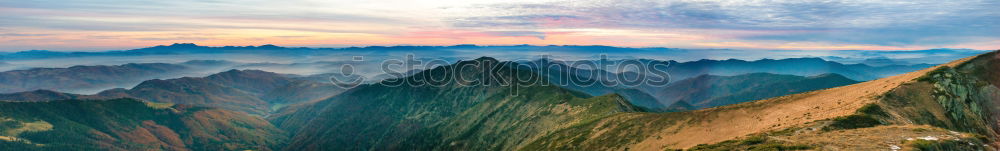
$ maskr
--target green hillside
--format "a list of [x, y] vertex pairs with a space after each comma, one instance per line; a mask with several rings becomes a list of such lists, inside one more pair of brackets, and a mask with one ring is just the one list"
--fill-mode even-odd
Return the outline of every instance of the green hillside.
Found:
[[[271, 119], [280, 127], [295, 132], [289, 145], [285, 150], [396, 150], [400, 149], [415, 150], [511, 150], [516, 149], [546, 134], [581, 123], [587, 123], [618, 112], [639, 111], [617, 94], [588, 98], [582, 93], [566, 90], [556, 86], [543, 86], [544, 79], [529, 70], [515, 68], [512, 62], [500, 62], [491, 58], [481, 58], [473, 61], [466, 61], [425, 71], [397, 81], [416, 81], [442, 77], [447, 78], [455, 76], [475, 82], [452, 80], [438, 86], [389, 83], [389, 85], [402, 84], [398, 86], [376, 85], [363, 85], [335, 97], [312, 104], [295, 107], [288, 113]], [[526, 79], [521, 82], [510, 82], [510, 79]], [[512, 84], [504, 87], [498, 84]]]
[[5, 150], [242, 150], [246, 149], [257, 150], [269, 150], [280, 145], [287, 139], [282, 131], [259, 118], [221, 109], [176, 105], [146, 103], [130, 99], [114, 99], [116, 100], [96, 101], [69, 100], [46, 102], [0, 102], [0, 149]]

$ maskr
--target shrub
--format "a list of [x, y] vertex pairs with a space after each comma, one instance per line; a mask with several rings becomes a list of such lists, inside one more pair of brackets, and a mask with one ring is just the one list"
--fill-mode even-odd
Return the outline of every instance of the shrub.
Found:
[[833, 119], [833, 123], [828, 126], [823, 128], [823, 130], [830, 131], [828, 130], [850, 129], [872, 127], [883, 124], [876, 119], [868, 115], [850, 115], [848, 116], [840, 117]]
[[969, 143], [961, 141], [951, 140], [934, 141], [926, 140], [916, 140], [908, 142], [908, 146], [912, 147], [914, 150], [923, 151], [946, 151], [969, 150], [985, 150], [981, 145], [970, 145]]
[[763, 143], [767, 141], [767, 138], [763, 136], [753, 136], [751, 137], [750, 137], [741, 141], [741, 144], [744, 145], [752, 145], [759, 144]]
[[874, 116], [878, 116], [887, 117], [888, 115], [879, 105], [872, 103], [873, 104], [868, 104], [864, 106], [857, 110], [858, 113]]

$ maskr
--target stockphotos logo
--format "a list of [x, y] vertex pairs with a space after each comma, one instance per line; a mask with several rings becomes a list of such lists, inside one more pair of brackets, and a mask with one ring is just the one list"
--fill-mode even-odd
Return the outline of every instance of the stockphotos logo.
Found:
[[[355, 64], [342, 64], [340, 74], [329, 77], [332, 83], [344, 88], [352, 88], [366, 83], [383, 85], [391, 87], [408, 86], [434, 86], [438, 87], [451, 86], [498, 86], [515, 88], [519, 87], [556, 85], [564, 87], [583, 87], [600, 86], [612, 88], [625, 88], [645, 86], [660, 87], [669, 84], [670, 76], [667, 72], [668, 62], [645, 61], [632, 59], [624, 60], [609, 60], [607, 54], [601, 54], [599, 60], [585, 60], [569, 61], [551, 60], [548, 55], [543, 55], [534, 60], [499, 61], [491, 58], [484, 58], [454, 62], [440, 59], [418, 60], [414, 54], [408, 54], [402, 59], [385, 59], [378, 66], [382, 75], [387, 75], [376, 82], [365, 82], [373, 80], [368, 77], [357, 75]], [[352, 60], [359, 63], [365, 61], [363, 56], [355, 56]], [[415, 70], [424, 70], [413, 74], [406, 73]]]

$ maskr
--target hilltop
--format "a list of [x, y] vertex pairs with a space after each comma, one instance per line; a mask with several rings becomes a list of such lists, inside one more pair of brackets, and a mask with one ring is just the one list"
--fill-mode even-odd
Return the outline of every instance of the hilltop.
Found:
[[[655, 150], [687, 148], [692, 149], [719, 149], [728, 150], [765, 145], [781, 148], [839, 148], [851, 150], [878, 148], [888, 149], [889, 145], [917, 148], [927, 145], [974, 144], [982, 145], [996, 142], [996, 114], [993, 102], [1000, 100], [997, 89], [997, 72], [1000, 66], [1000, 56], [995, 52], [959, 60], [932, 68], [851, 85], [726, 106], [694, 111], [656, 114], [644, 113], [620, 113], [597, 121], [576, 126], [554, 133], [527, 146], [525, 150], [546, 149], [578, 149], [597, 150], [620, 149]], [[946, 133], [956, 141], [914, 140], [905, 141], [908, 135], [912, 140], [915, 136], [927, 136], [926, 133]], [[853, 137], [858, 143], [845, 145], [834, 140], [817, 140], [823, 138], [838, 138], [849, 133], [866, 137]], [[876, 135], [895, 134], [901, 135], [892, 139], [876, 137]], [[828, 131], [836, 131], [843, 134], [828, 134]]]

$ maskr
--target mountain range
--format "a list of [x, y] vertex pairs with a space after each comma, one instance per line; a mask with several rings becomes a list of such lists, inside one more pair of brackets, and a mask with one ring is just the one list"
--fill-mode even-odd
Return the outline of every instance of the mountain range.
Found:
[[160, 63], [149, 63], [147, 64], [129, 64], [109, 66], [75, 66], [67, 68], [37, 68], [25, 70], [19, 70], [0, 72], [0, 92], [6, 92], [4, 93], [27, 91], [43, 89], [55, 90], [65, 92], [82, 93], [100, 91], [95, 89], [104, 89], [122, 86], [129, 85], [145, 80], [158, 78], [170, 74], [178, 74], [190, 68], [180, 65]]
[[790, 58], [774, 60], [772, 59], [767, 59], [752, 61], [748, 61], [732, 59], [726, 60], [703, 60], [688, 62], [645, 60], [652, 64], [663, 64], [662, 70], [670, 74], [671, 80], [680, 80], [707, 74], [712, 75], [730, 76], [742, 74], [765, 72], [763, 73], [783, 74], [803, 76], [814, 76], [829, 73], [834, 73], [859, 81], [866, 81], [918, 70], [934, 66], [933, 64], [890, 65], [882, 66], [871, 66], [863, 64], [844, 64], [832, 61], [828, 61], [818, 58]]
[[[154, 100], [162, 100], [151, 95], [128, 95], [128, 93], [155, 93], [119, 90], [105, 91], [114, 88], [150, 87], [154, 89], [169, 86], [147, 86], [153, 84], [186, 83], [215, 83], [214, 79], [182, 78], [177, 77], [196, 75], [204, 75], [208, 72], [230, 69], [252, 70], [256, 69], [295, 70], [300, 67], [332, 68], [344, 62], [321, 62], [306, 64], [274, 64], [240, 63], [218, 60], [194, 60], [174, 64], [156, 63], [128, 64], [109, 66], [77, 66], [66, 68], [38, 68], [0, 72], [0, 92], [11, 93], [38, 90], [47, 90], [83, 94], [95, 94], [103, 91], [102, 96], [121, 97], [133, 97]], [[815, 76], [827, 73], [841, 74], [856, 80], [867, 79], [908, 72], [931, 65], [925, 64], [901, 65], [891, 65], [875, 67], [862, 64], [847, 65], [815, 58], [795, 58], [791, 59], [747, 61], [737, 60], [703, 60], [688, 62], [645, 60], [631, 60], [664, 66], [655, 66], [669, 74], [669, 79], [675, 83], [690, 78], [706, 75], [734, 76], [761, 72], [802, 76]], [[551, 72], [542, 72], [550, 76], [550, 81], [569, 89], [583, 92], [596, 96], [619, 93], [637, 105], [652, 110], [668, 106], [677, 101], [665, 98], [675, 97], [660, 94], [663, 88], [644, 85], [622, 87], [597, 84], [587, 86], [569, 84], [569, 82], [580, 82], [579, 79], [591, 79], [590, 74], [600, 75], [614, 79], [618, 77], [632, 77], [644, 73], [630, 72], [615, 73], [603, 70], [573, 70], [572, 62], [537, 60], [538, 65], [545, 65]], [[316, 95], [308, 92], [296, 93], [275, 93], [263, 98], [262, 90], [243, 89], [239, 91], [219, 89], [215, 94], [236, 93], [226, 95], [198, 98], [206, 95], [198, 95], [186, 97], [185, 102], [202, 102], [207, 99], [226, 100], [221, 102], [244, 102], [240, 108], [255, 108], [253, 112], [257, 114], [265, 113], [269, 105], [260, 105], [270, 99], [282, 99], [273, 96], [283, 95], [312, 94], [296, 96], [295, 100], [325, 98], [333, 95]], [[305, 80], [329, 84], [331, 76], [339, 79], [357, 79], [365, 76], [342, 76], [337, 72], [304, 76], [281, 74], [290, 81]], [[363, 83], [373, 83], [381, 80], [412, 75], [422, 70], [414, 69], [398, 75], [381, 74], [367, 77]], [[780, 95], [796, 93], [801, 91], [789, 91], [771, 95], [738, 98], [736, 102], [747, 101]], [[331, 85], [311, 87], [330, 89], [311, 92], [343, 91], [333, 89]], [[834, 87], [840, 85], [825, 85], [806, 90]], [[574, 77], [577, 81], [567, 81], [567, 79], [551, 79]], [[161, 81], [145, 81], [160, 78], [169, 80]], [[275, 103], [279, 106], [289, 105], [286, 103]], [[300, 87], [310, 84], [299, 82]], [[611, 62], [622, 62], [630, 60], [616, 60]], [[235, 86], [224, 83], [215, 85]], [[236, 99], [248, 101], [230, 101]], [[182, 93], [174, 93], [176, 97]], [[317, 89], [302, 89], [306, 91]], [[543, 71], [536, 66], [536, 70]]]
[[[841, 50], [822, 51], [818, 50], [746, 50], [724, 49], [690, 49], [651, 47], [642, 48], [620, 47], [593, 45], [586, 46], [578, 45], [546, 45], [542, 46], [526, 45], [491, 45], [487, 46], [467, 45], [439, 46], [377, 46], [333, 48], [282, 47], [273, 45], [208, 47], [189, 43], [176, 43], [174, 44], [127, 50], [92, 52], [72, 52], [37, 50], [25, 51], [10, 53], [0, 53], [0, 61], [34, 60], [45, 59], [70, 58], [85, 59], [89, 57], [130, 57], [161, 56], [182, 57], [187, 54], [211, 55], [252, 54], [275, 57], [295, 57], [301, 59], [307, 59], [318, 56], [378, 56], [402, 53], [410, 53], [436, 57], [453, 58], [466, 58], [482, 56], [491, 56], [504, 59], [526, 59], [523, 54], [547, 54], [559, 57], [571, 57], [579, 59], [598, 59], [602, 54], [623, 59], [640, 59], [633, 56], [641, 56], [653, 59], [692, 61], [699, 59], [727, 59], [732, 58], [746, 60], [755, 60], [778, 56], [784, 58], [819, 57], [829, 60], [847, 63], [862, 63], [865, 59], [880, 58], [890, 58], [903, 62], [938, 64], [952, 60], [987, 52], [982, 50], [954, 49], [941, 49], [885, 51]], [[590, 56], [582, 56], [578, 54], [595, 54]]]
[[[572, 67], [573, 63], [545, 60], [539, 60], [528, 66], [540, 73], [545, 74], [552, 83], [571, 90], [583, 92], [595, 96], [616, 93], [625, 97], [634, 104], [649, 110], [676, 111], [681, 108], [664, 109], [680, 101], [693, 106], [684, 110], [705, 108], [732, 104], [784, 95], [853, 84], [859, 82], [835, 73], [818, 74], [806, 77], [804, 76], [766, 73], [768, 72], [791, 73], [795, 67], [784, 69], [778, 68], [784, 64], [802, 64], [816, 60], [804, 59], [765, 60], [749, 62], [732, 60], [722, 61], [705, 60], [685, 63], [655, 62], [648, 62], [653, 64], [664, 63], [665, 68], [659, 69], [665, 71], [665, 76], [646, 73], [647, 80], [657, 81], [667, 79], [675, 81], [664, 85], [655, 85], [655, 83], [639, 83], [635, 85], [616, 83], [617, 79], [636, 79], [640, 73], [632, 72], [626, 72], [614, 73], [603, 70], [591, 70]], [[835, 66], [841, 73], [845, 73], [858, 75], [855, 69], [868, 70], [870, 66], [860, 65], [846, 65], [815, 59], [823, 63], [812, 68]], [[682, 71], [699, 73], [737, 74], [730, 76], [723, 76], [703, 74], [699, 76], [687, 78], [691, 74], [677, 73]], [[794, 70], [795, 74], [805, 75], [822, 72], [826, 70]], [[679, 80], [672, 80], [676, 78], [684, 78]]]
[[68, 93], [59, 92], [50, 90], [36, 90], [34, 91], [27, 91], [23, 92], [11, 93], [0, 94], [0, 101], [13, 102], [40, 102], [58, 100], [69, 100], [73, 99], [82, 100], [91, 100], [108, 99], [102, 96], [84, 95]]
[[[588, 78], [582, 74], [562, 72], [540, 72], [550, 70], [487, 57], [463, 61], [348, 89], [336, 89], [316, 76], [294, 76], [255, 70], [231, 70], [203, 77], [146, 80], [131, 89], [112, 89], [91, 96], [42, 90], [0, 95], [0, 99], [20, 102], [0, 102], [0, 147], [21, 150], [389, 150], [796, 150], [821, 149], [844, 150], [883, 150], [896, 148], [922, 150], [996, 150], [1000, 115], [995, 104], [1000, 98], [1000, 53], [992, 52], [912, 72], [861, 82], [853, 78], [886, 74], [891, 66], [845, 65], [820, 59], [792, 59], [748, 61], [732, 60], [677, 63], [647, 60], [669, 64], [666, 68], [673, 83], [661, 88], [643, 85], [635, 86], [579, 87], [561, 85], [563, 79], [553, 77], [559, 74]], [[649, 73], [587, 70], [598, 75], [629, 76]], [[822, 67], [814, 70], [788, 70], [781, 66], [799, 69]], [[663, 109], [677, 112], [654, 113]], [[647, 106], [666, 106], [658, 110]]]
[[[341, 66], [348, 64], [354, 64], [359, 76], [366, 77], [366, 82], [370, 83], [389, 78], [398, 78], [403, 76], [390, 76], [386, 74], [379, 74], [380, 65], [378, 61], [365, 61], [361, 62], [345, 61], [320, 61], [304, 63], [282, 63], [254, 62], [244, 63], [221, 60], [188, 60], [180, 63], [133, 63], [117, 65], [80, 65], [63, 68], [32, 68], [0, 72], [0, 93], [12, 93], [42, 89], [81, 94], [93, 94], [110, 88], [130, 88], [145, 80], [178, 78], [188, 76], [202, 76], [231, 69], [248, 70], [262, 70], [287, 74], [292, 73], [306, 75], [334, 75], [339, 74]], [[606, 62], [616, 62], [639, 61], [644, 63], [662, 65], [656, 67], [670, 74], [670, 81], [676, 81], [707, 74], [712, 75], [731, 76], [759, 72], [805, 76], [812, 76], [828, 73], [836, 73], [858, 81], [864, 81], [917, 70], [932, 66], [932, 64], [909, 64], [903, 65], [897, 64], [881, 66], [871, 66], [863, 64], [843, 64], [816, 58], [791, 58], [774, 60], [770, 59], [748, 61], [731, 59], [727, 60], [701, 60], [685, 62], [638, 59], [604, 60]], [[406, 76], [422, 69], [410, 69], [409, 71], [399, 70]], [[158, 49], [180, 49], [189, 47], [175, 46], [166, 46]], [[223, 49], [212, 47], [204, 47], [204, 49]], [[321, 80], [328, 80], [328, 76], [322, 76]], [[573, 62], [555, 62], [562, 64], [568, 64]]]
[[230, 70], [201, 78], [187, 77], [183, 78], [162, 80], [157, 79], [145, 81], [130, 89], [114, 89], [101, 92], [95, 95], [111, 98], [119, 98], [124, 97], [141, 99], [154, 102], [162, 102], [219, 107], [231, 110], [241, 111], [257, 115], [266, 115], [272, 111], [272, 107], [315, 100], [337, 95], [346, 89], [328, 83], [324, 83], [295, 79], [274, 73], [256, 70]]
[[188, 77], [162, 80], [158, 79], [144, 81], [128, 90], [120, 88], [107, 90], [91, 95], [85, 95], [59, 92], [48, 90], [39, 90], [15, 93], [0, 94], [0, 100], [16, 101], [21, 102], [25, 101], [30, 102], [72, 99], [87, 99], [91, 100], [98, 99], [133, 98], [154, 102], [183, 104], [216, 107], [258, 115], [266, 115], [277, 109], [290, 104], [314, 101], [336, 95], [347, 89], [333, 84], [301, 79], [296, 76], [291, 76], [256, 70], [231, 70], [204, 77]]
[[552, 150], [556, 149], [581, 150], [663, 150], [668, 149], [709, 150], [798, 150], [807, 149], [880, 150], [890, 149], [939, 150], [994, 150], [998, 136], [996, 102], [1000, 99], [998, 73], [1000, 65], [1000, 54], [993, 52], [956, 61], [932, 68], [852, 85], [773, 98], [769, 99], [695, 111], [652, 114], [644, 113], [625, 113], [609, 116], [597, 121], [564, 129], [535, 141], [521, 149], [528, 150]]
[[686, 110], [705, 108], [728, 105], [780, 96], [853, 84], [859, 82], [847, 78], [837, 74], [825, 74], [807, 77], [764, 73], [751, 73], [733, 76], [724, 76], [704, 75], [675, 82], [663, 88], [650, 93], [663, 104], [675, 104], [677, 103], [688, 104], [680, 106], [692, 106]]

